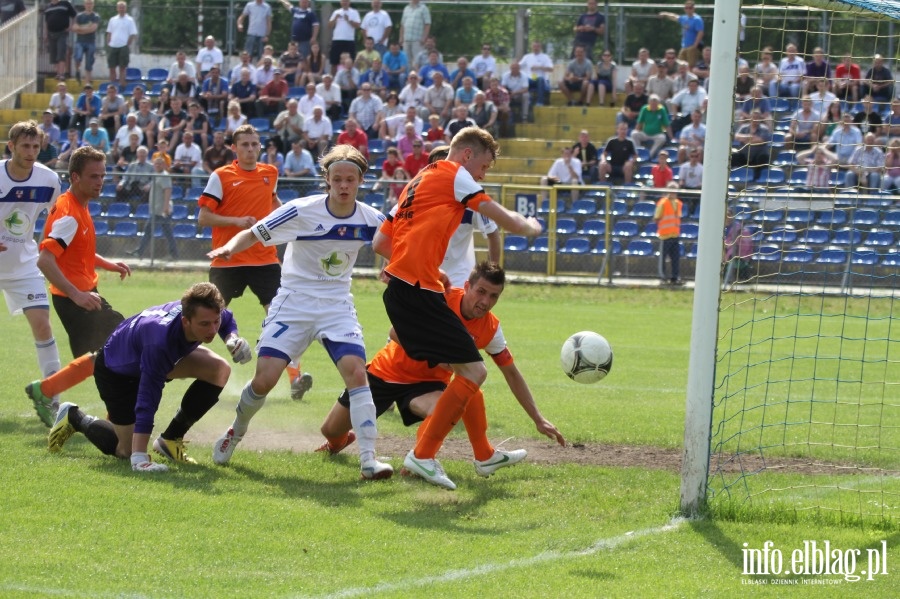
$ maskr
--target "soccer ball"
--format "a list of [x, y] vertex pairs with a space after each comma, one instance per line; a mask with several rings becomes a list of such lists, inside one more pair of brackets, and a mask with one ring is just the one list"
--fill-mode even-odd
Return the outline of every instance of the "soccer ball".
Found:
[[592, 331], [582, 331], [572, 335], [563, 344], [560, 357], [563, 370], [569, 378], [579, 383], [588, 384], [600, 381], [610, 372], [613, 361], [613, 353], [608, 341], [602, 336]]

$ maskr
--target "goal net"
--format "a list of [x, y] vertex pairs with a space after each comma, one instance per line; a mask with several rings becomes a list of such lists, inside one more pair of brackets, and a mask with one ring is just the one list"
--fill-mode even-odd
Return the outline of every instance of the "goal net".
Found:
[[[900, 19], [900, 3], [870, 0], [782, 2], [770, 0], [738, 9], [721, 0], [716, 5], [712, 61], [735, 59], [735, 77], [727, 64], [712, 70], [705, 170], [712, 176], [704, 182], [694, 321], [717, 309], [717, 326], [694, 322], [681, 506], [688, 512], [706, 507], [719, 517], [823, 518], [831, 521], [900, 523], [900, 277], [900, 102], [894, 102], [895, 20]], [[716, 92], [739, 96], [747, 90], [747, 75], [755, 81], [746, 101], [737, 98], [731, 112], [715, 107]], [[725, 222], [725, 244], [710, 234]], [[725, 207], [704, 206], [716, 197], [726, 197]], [[715, 339], [708, 350], [701, 336]]]

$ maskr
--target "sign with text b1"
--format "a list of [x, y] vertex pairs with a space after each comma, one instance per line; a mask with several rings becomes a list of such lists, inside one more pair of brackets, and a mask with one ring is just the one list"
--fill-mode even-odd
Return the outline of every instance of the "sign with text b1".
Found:
[[536, 217], [537, 213], [537, 194], [515, 194], [515, 210], [520, 214], [527, 217]]

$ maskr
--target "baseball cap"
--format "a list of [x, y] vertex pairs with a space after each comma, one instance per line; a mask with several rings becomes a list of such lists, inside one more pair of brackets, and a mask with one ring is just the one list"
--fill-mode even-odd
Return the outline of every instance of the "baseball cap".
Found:
[[88, 83], [83, 86], [83, 89], [93, 89], [93, 88], [92, 84]]
[[43, 112], [43, 114], [53, 114], [53, 111], [49, 109], [45, 109]]
[[273, 74], [282, 74], [283, 72], [281, 69], [277, 68], [275, 70], [274, 68]]
[[99, 124], [99, 120], [95, 117], [90, 119], [88, 124], [90, 125], [93, 124]]

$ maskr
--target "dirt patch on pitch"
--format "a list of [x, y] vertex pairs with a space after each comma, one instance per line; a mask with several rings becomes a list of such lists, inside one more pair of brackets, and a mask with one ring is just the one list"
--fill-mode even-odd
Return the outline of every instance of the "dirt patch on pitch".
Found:
[[[631, 467], [679, 472], [681, 468], [682, 453], [680, 449], [671, 449], [648, 446], [576, 443], [563, 447], [536, 439], [513, 439], [502, 444], [509, 449], [527, 449], [529, 463], [546, 465], [567, 464], [624, 468]], [[816, 462], [801, 458], [768, 458], [748, 454], [727, 459], [720, 456], [713, 456], [712, 469], [730, 473], [739, 472], [750, 474], [766, 469], [783, 473], [829, 475], [876, 474], [895, 475], [899, 473], [877, 469], [866, 469], [847, 464]], [[320, 436], [296, 432], [255, 430], [242, 441], [241, 449], [261, 451], [268, 450], [286, 450], [298, 452], [311, 452], [324, 441]], [[378, 439], [377, 448], [378, 454], [394, 460], [402, 459], [415, 442], [411, 438], [386, 436]], [[470, 444], [465, 439], [451, 438], [446, 441], [438, 457], [448, 460], [472, 460]], [[212, 445], [217, 437], [210, 432], [197, 432], [192, 440], [194, 444]]]

